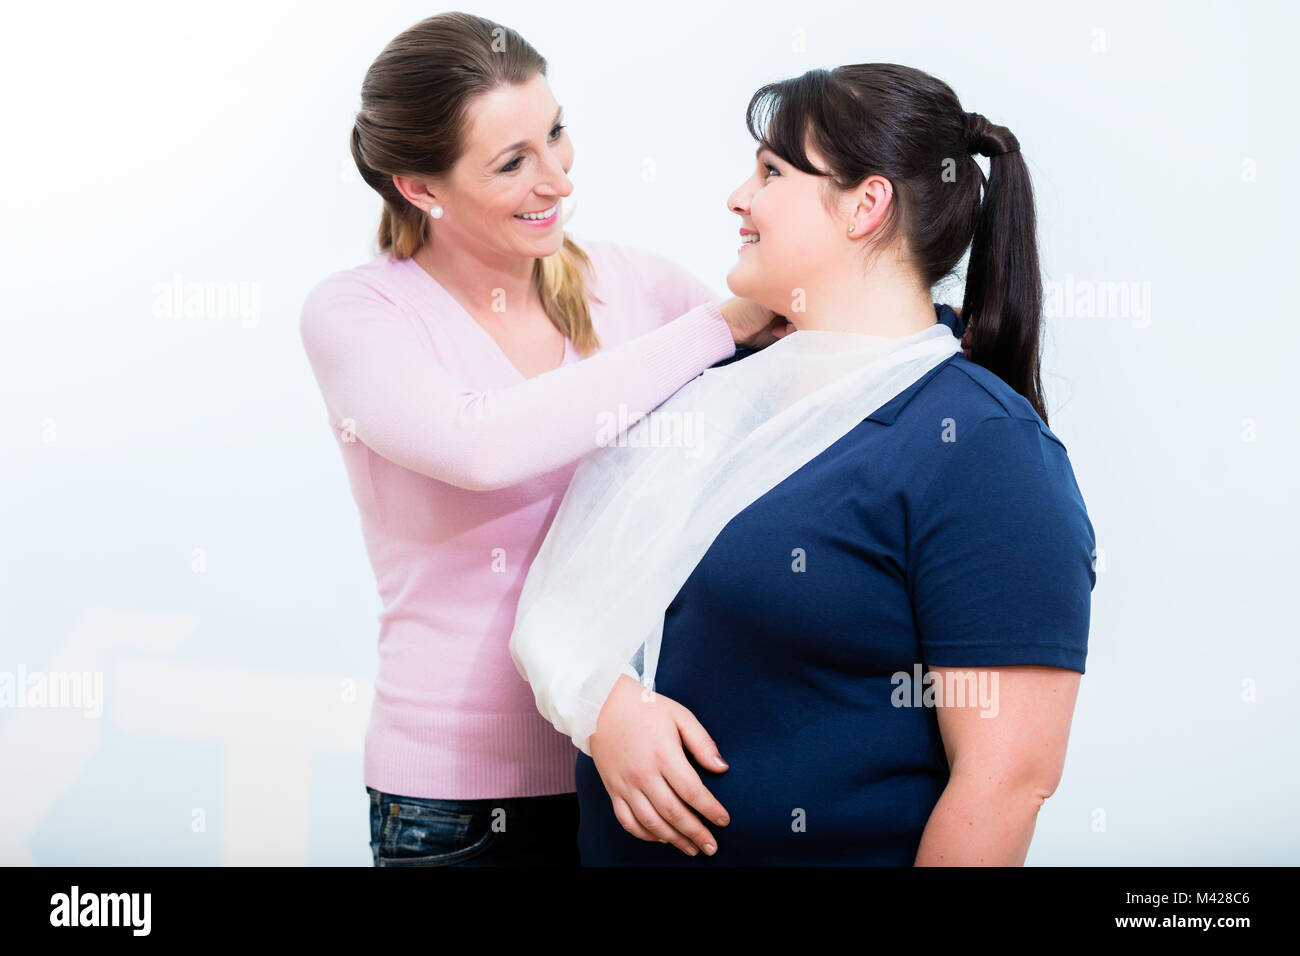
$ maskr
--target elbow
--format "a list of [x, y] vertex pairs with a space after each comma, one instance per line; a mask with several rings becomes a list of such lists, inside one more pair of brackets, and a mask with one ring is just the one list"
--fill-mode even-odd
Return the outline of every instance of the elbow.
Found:
[[949, 784], [970, 792], [984, 794], [983, 798], [1005, 805], [1029, 806], [1036, 814], [1059, 786], [1063, 770], [1062, 765], [1025, 761], [980, 766], [953, 766]]
[[454, 472], [453, 477], [443, 479], [468, 490], [484, 492], [496, 491], [514, 486], [543, 472], [535, 467], [535, 463], [522, 456], [519, 449], [514, 449], [496, 436], [480, 434], [472, 441], [466, 442], [455, 452], [448, 456], [455, 467], [446, 470]]
[[452, 476], [444, 476], [443, 479], [465, 490], [477, 492], [488, 492], [495, 491], [508, 486], [510, 482], [502, 482], [496, 475], [486, 471], [475, 469], [470, 469]]
[[1060, 783], [1064, 767], [1057, 765], [1046, 766], [1040, 765], [1031, 765], [1020, 775], [1017, 789], [1029, 802], [1037, 814], [1045, 802], [1054, 794]]
[[460, 475], [460, 479], [456, 483], [468, 490], [482, 492], [496, 491], [510, 487], [524, 480], [527, 476], [514, 474], [497, 462], [480, 456]]
[[384, 443], [375, 443], [370, 445], [377, 453], [395, 463], [424, 476], [468, 491], [481, 492], [496, 491], [516, 484], [527, 476], [516, 475], [508, 462], [475, 444], [468, 444], [456, 451], [443, 446], [436, 455], [423, 454], [415, 457], [395, 451], [386, 455]]
[[1047, 784], [1031, 784], [1028, 789], [1028, 799], [1036, 815], [1039, 810], [1040, 810], [1045, 802], [1055, 792], [1055, 787]]

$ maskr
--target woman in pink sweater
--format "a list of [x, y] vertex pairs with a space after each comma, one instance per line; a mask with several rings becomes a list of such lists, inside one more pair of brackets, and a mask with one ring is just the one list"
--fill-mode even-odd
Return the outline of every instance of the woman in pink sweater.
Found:
[[365, 750], [364, 775], [371, 806], [371, 848], [375, 865], [576, 865], [575, 747], [537, 712], [532, 693], [511, 660], [508, 644], [521, 585], [580, 458], [616, 436], [704, 369], [735, 354], [736, 345], [760, 348], [790, 328], [771, 312], [738, 298], [715, 305], [711, 290], [658, 254], [604, 242], [577, 244], [563, 232], [560, 214], [573, 154], [539, 54], [514, 31], [478, 17], [453, 12], [426, 19], [392, 40], [366, 73], [350, 148], [361, 175], [384, 198], [377, 259], [326, 277], [308, 293], [301, 313], [301, 336], [344, 461], [380, 595], [379, 668]]

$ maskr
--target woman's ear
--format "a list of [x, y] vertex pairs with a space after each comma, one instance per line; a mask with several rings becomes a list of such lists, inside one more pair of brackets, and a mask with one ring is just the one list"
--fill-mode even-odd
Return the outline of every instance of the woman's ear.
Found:
[[433, 194], [429, 183], [413, 177], [394, 175], [392, 179], [395, 187], [402, 195], [414, 205], [420, 208], [425, 209], [438, 203], [437, 197]]
[[888, 207], [894, 198], [892, 184], [885, 176], [873, 175], [866, 178], [858, 191], [856, 208], [852, 215], [851, 221], [857, 228], [848, 235], [860, 237], [871, 234], [885, 217]]

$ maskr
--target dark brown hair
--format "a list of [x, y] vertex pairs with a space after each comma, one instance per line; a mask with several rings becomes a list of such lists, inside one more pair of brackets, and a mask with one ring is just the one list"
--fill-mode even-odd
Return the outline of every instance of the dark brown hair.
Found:
[[[882, 175], [893, 184], [894, 197], [879, 239], [884, 244], [900, 232], [915, 268], [930, 288], [953, 273], [969, 247], [962, 316], [968, 328], [963, 340], [968, 358], [990, 370], [1026, 398], [1046, 425], [1048, 417], [1042, 392], [1039, 354], [1042, 296], [1033, 194], [1028, 171], [1013, 134], [976, 113], [966, 113], [951, 87], [920, 70], [893, 64], [857, 64], [809, 71], [800, 76], [764, 86], [754, 94], [747, 109], [746, 124], [751, 135], [773, 153], [805, 173], [824, 176], [839, 190], [853, 189], [871, 175]], [[829, 165], [829, 173], [811, 165], [804, 147], [806, 135]], [[990, 156], [988, 178], [971, 153]]]
[[[426, 241], [429, 216], [403, 196], [392, 181], [394, 174], [426, 179], [447, 174], [464, 153], [469, 107], [474, 99], [503, 85], [521, 85], [547, 70], [546, 60], [514, 30], [470, 13], [450, 12], [426, 18], [395, 37], [371, 64], [362, 82], [361, 103], [350, 138], [351, 153], [362, 178], [382, 197], [384, 205], [378, 230], [378, 252], [388, 252], [400, 259], [410, 258]], [[543, 306], [553, 323], [583, 356], [601, 347], [591, 321], [583, 267], [592, 268], [587, 254], [565, 233], [561, 248], [553, 255], [535, 260], [533, 279]]]

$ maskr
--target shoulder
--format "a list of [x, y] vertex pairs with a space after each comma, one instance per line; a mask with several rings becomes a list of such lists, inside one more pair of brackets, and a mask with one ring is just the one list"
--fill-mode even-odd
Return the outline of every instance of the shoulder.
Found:
[[639, 271], [640, 267], [647, 265], [661, 265], [667, 261], [663, 256], [637, 245], [601, 239], [586, 239], [575, 236], [570, 238], [587, 254], [594, 264], [599, 263], [615, 269]]
[[677, 289], [683, 284], [697, 281], [687, 269], [667, 256], [639, 245], [605, 240], [588, 240], [573, 236], [573, 241], [588, 255], [598, 284], [624, 283], [644, 293], [660, 293]]
[[571, 234], [568, 236], [594, 263], [627, 263], [627, 250], [620, 244], [609, 240], [591, 239]]
[[892, 461], [915, 521], [953, 521], [960, 512], [980, 521], [1013, 511], [1038, 508], [1044, 512], [1084, 514], [1085, 508], [1065, 444], [1043, 421], [1028, 401], [992, 372], [957, 353], [926, 375], [897, 410], [887, 431]]
[[384, 254], [367, 263], [330, 273], [313, 285], [304, 296], [299, 319], [300, 333], [305, 340], [314, 339], [351, 324], [356, 318], [381, 322], [385, 318], [404, 322], [406, 296], [402, 262]]
[[418, 285], [418, 277], [409, 270], [417, 264], [384, 254], [367, 263], [330, 273], [310, 288], [304, 297], [298, 319], [299, 339], [310, 361], [318, 368], [344, 368], [353, 367], [362, 353], [396, 356], [431, 343], [430, 327], [450, 325], [437, 322], [438, 297]]
[[568, 237], [586, 257], [589, 261], [589, 270], [596, 282], [622, 279], [635, 271], [635, 263], [631, 254], [622, 244], [607, 240], [588, 239], [570, 233]]
[[395, 303], [401, 299], [405, 284], [402, 280], [403, 262], [387, 254], [383, 254], [366, 263], [329, 273], [310, 288], [303, 301], [316, 305], [338, 298], [355, 297], [365, 297]]
[[640, 261], [635, 252], [622, 244], [607, 240], [588, 239], [570, 234], [569, 238], [587, 259], [586, 278], [588, 282], [588, 294], [600, 301], [612, 300], [619, 301], [629, 292], [635, 295], [644, 288], [644, 276]]
[[1063, 454], [1067, 451], [1064, 443], [1043, 421], [1028, 400], [993, 372], [958, 353], [943, 362], [914, 386], [915, 393], [897, 412], [896, 422], [905, 425], [909, 430], [946, 427], [949, 435], [959, 431], [969, 434], [987, 421], [1020, 422], [1023, 428], [1002, 430], [1019, 432], [1058, 447]]
[[612, 309], [603, 310], [601, 333], [611, 341], [623, 341], [649, 332], [707, 302], [719, 303], [723, 298], [686, 268], [662, 254], [637, 245], [604, 241], [586, 241], [573, 237], [578, 246], [587, 252], [595, 275], [591, 290], [598, 302], [617, 305]]

